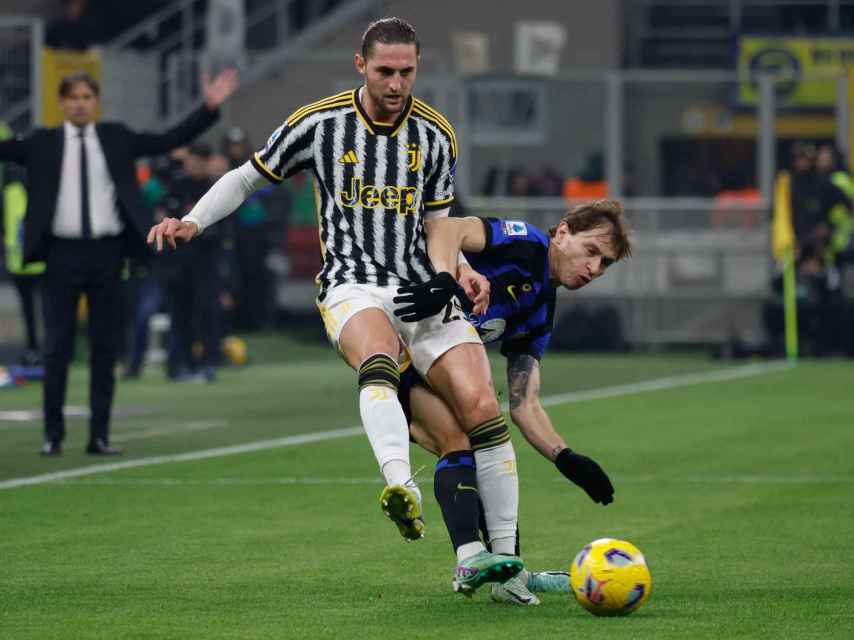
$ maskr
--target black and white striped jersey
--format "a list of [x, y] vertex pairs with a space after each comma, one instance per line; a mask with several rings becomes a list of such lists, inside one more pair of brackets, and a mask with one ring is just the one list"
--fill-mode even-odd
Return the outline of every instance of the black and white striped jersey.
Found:
[[455, 132], [447, 120], [433, 108], [412, 96], [394, 124], [382, 124], [371, 121], [360, 104], [358, 88], [315, 102], [295, 111], [270, 137], [265, 147], [254, 155], [252, 162], [256, 169], [276, 184], [306, 168], [314, 173], [323, 266], [317, 277], [321, 300], [330, 286], [345, 283], [365, 283], [387, 286], [425, 282], [433, 273], [427, 253], [422, 214], [425, 210], [445, 208], [453, 202], [457, 146]]

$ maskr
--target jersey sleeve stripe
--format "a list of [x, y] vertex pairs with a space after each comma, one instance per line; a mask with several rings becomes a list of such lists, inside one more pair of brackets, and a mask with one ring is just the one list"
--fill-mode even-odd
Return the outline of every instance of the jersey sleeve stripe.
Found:
[[455, 159], [457, 156], [457, 143], [455, 134], [439, 121], [429, 114], [422, 111], [417, 107], [413, 110], [415, 114], [429, 121], [437, 127], [447, 136], [452, 155]]
[[454, 143], [456, 143], [456, 134], [451, 124], [442, 116], [419, 101], [415, 106], [417, 113], [438, 125], [453, 139]]
[[429, 202], [425, 202], [424, 205], [425, 210], [433, 210], [448, 206], [450, 204], [456, 199], [452, 196], [451, 197], [441, 200]]
[[421, 109], [427, 112], [432, 114], [435, 118], [441, 121], [450, 128], [452, 128], [450, 123], [442, 114], [432, 107], [419, 99], [415, 98], [414, 100]]
[[257, 152], [250, 158], [253, 165], [259, 173], [275, 184], [278, 184], [282, 182], [284, 178], [278, 175], [267, 167], [261, 159]]
[[430, 114], [421, 110], [419, 106], [414, 107], [414, 113], [432, 122], [448, 136], [450, 142], [452, 155], [455, 159], [457, 156], [457, 144], [456, 137], [452, 129], [451, 129], [436, 118]]
[[346, 98], [351, 93], [351, 89], [337, 94], [321, 99], [298, 108], [288, 117], [287, 121], [296, 116], [302, 111], [316, 107], [331, 102]]
[[304, 112], [315, 109], [322, 106], [345, 99], [346, 95], [335, 95], [337, 96], [332, 96], [301, 107], [296, 110], [286, 119], [286, 123], [290, 125], [298, 121], [304, 114]]
[[422, 111], [432, 115], [436, 120], [444, 124], [450, 132], [454, 138], [455, 143], [456, 141], [456, 137], [454, 128], [448, 120], [440, 113], [429, 105], [417, 99], [415, 100]]
[[338, 101], [323, 104], [301, 110], [298, 115], [291, 116], [287, 122], [288, 126], [293, 126], [297, 124], [306, 117], [317, 112], [350, 105], [350, 99], [339, 99]]

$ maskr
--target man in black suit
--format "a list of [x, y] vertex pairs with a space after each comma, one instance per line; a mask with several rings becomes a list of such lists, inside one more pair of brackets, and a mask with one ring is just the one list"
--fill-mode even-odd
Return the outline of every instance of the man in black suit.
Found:
[[37, 129], [23, 139], [0, 142], [0, 160], [17, 162], [27, 168], [29, 200], [24, 230], [24, 262], [46, 260], [44, 289], [45, 339], [43, 401], [45, 440], [41, 455], [60, 456], [65, 430], [63, 413], [68, 369], [73, 349], [79, 294], [86, 293], [89, 307], [90, 371], [90, 433], [87, 454], [113, 455], [121, 452], [109, 444], [109, 424], [115, 383], [114, 369], [121, 326], [120, 281], [124, 257], [143, 256], [147, 250], [145, 240], [153, 215], [143, 202], [135, 175], [135, 159], [145, 155], [160, 154], [187, 143], [211, 126], [219, 118], [219, 105], [237, 89], [236, 71], [227, 70], [212, 80], [203, 79], [205, 104], [174, 127], [162, 133], [136, 133], [120, 122], [94, 123], [99, 101], [99, 84], [88, 74], [77, 72], [63, 79], [58, 92], [65, 122], [55, 129]]

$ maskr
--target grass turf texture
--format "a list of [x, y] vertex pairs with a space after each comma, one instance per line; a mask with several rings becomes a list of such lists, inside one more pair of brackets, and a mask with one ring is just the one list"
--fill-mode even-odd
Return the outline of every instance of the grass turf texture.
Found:
[[[605, 535], [629, 538], [645, 552], [653, 572], [653, 596], [641, 611], [625, 619], [595, 619], [565, 596], [546, 595], [540, 608], [518, 609], [491, 603], [485, 590], [469, 602], [449, 591], [453, 558], [429, 484], [423, 480], [428, 537], [406, 545], [375, 504], [381, 487], [367, 440], [362, 436], [208, 460], [160, 465], [0, 491], [0, 638], [445, 638], [595, 637], [620, 638], [849, 638], [854, 636], [854, 569], [844, 542], [854, 528], [851, 499], [854, 494], [852, 363], [823, 361], [754, 378], [551, 407], [550, 414], [571, 445], [599, 460], [614, 478], [617, 501], [606, 509], [594, 504], [513, 433], [520, 466], [522, 544], [526, 561], [532, 569], [564, 569], [583, 543]], [[155, 370], [138, 382], [120, 385], [117, 406], [146, 408], [151, 413], [116, 420], [113, 435], [127, 447], [129, 458], [192, 450], [358, 424], [354, 376], [327, 350], [302, 345], [299, 353], [280, 365], [270, 360], [239, 371], [225, 371], [216, 385], [167, 385]], [[543, 363], [543, 395], [696, 371], [716, 366], [695, 356], [549, 356]], [[37, 457], [41, 424], [0, 423], [0, 478], [5, 479], [104, 462], [83, 456], [85, 424], [71, 419], [65, 457], [54, 461]], [[39, 389], [33, 386], [0, 394], [4, 409], [38, 407]], [[73, 371], [69, 402], [84, 403], [85, 371]], [[413, 462], [432, 466], [432, 458], [416, 450]], [[504, 386], [500, 362], [495, 377]]]

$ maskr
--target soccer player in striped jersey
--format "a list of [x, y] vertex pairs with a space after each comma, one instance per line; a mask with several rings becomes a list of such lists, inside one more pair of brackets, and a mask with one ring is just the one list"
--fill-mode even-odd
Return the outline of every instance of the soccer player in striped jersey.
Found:
[[[436, 273], [428, 258], [426, 239], [434, 222], [446, 216], [454, 197], [454, 176], [458, 152], [455, 131], [444, 116], [412, 95], [421, 48], [413, 28], [403, 20], [388, 17], [369, 25], [354, 63], [364, 82], [362, 86], [304, 106], [288, 117], [251, 161], [223, 176], [182, 220], [166, 219], [151, 229], [148, 240], [161, 250], [164, 240], [174, 248], [176, 240], [187, 241], [233, 211], [248, 196], [267, 182], [278, 183], [302, 170], [314, 173], [323, 266], [318, 276], [318, 305], [331, 342], [358, 375], [360, 415], [387, 486], [380, 497], [381, 507], [409, 541], [423, 536], [421, 496], [410, 469], [408, 424], [397, 396], [400, 376], [398, 358], [404, 346], [417, 369], [454, 410], [464, 431], [479, 433], [479, 449], [469, 456], [497, 478], [487, 484], [473, 465], [447, 465], [447, 491], [436, 495], [446, 516], [467, 532], [476, 531], [480, 509], [474, 485], [505, 486], [500, 496], [506, 501], [508, 541], [515, 533], [516, 493], [515, 454], [492, 384], [489, 364], [478, 333], [452, 303], [455, 296], [461, 305], [469, 302], [463, 289], [448, 272]], [[507, 579], [522, 569], [521, 561], [512, 556], [513, 544], [491, 555], [479, 540], [458, 545], [455, 580], [475, 589], [484, 582]], [[421, 285], [420, 301], [446, 312], [411, 323], [394, 315], [396, 290], [405, 285]], [[486, 279], [463, 266], [464, 280], [482, 309], [489, 294]]]
[[[552, 335], [557, 286], [577, 290], [603, 274], [611, 264], [630, 255], [630, 243], [620, 203], [606, 199], [574, 207], [547, 233], [525, 222], [490, 218], [445, 219], [436, 223], [429, 240], [429, 254], [437, 270], [455, 271], [460, 250], [472, 266], [491, 281], [491, 298], [488, 310], [470, 318], [486, 343], [501, 340], [501, 353], [506, 357], [511, 417], [531, 445], [555, 465], [564, 476], [585, 490], [593, 501], [606, 505], [613, 500], [613, 486], [601, 467], [591, 459], [571, 450], [553, 425], [539, 398], [540, 377], [539, 364]], [[410, 368], [403, 373], [399, 395], [409, 421], [412, 439], [441, 458], [437, 470], [447, 461], [450, 452], [467, 448], [467, 436], [444, 401]], [[539, 604], [534, 591], [570, 591], [567, 572], [524, 573], [492, 588], [493, 599], [518, 604]], [[495, 495], [483, 492], [486, 538], [493, 539], [502, 504], [492, 504]]]

